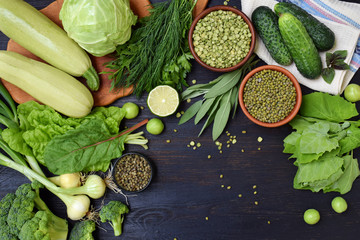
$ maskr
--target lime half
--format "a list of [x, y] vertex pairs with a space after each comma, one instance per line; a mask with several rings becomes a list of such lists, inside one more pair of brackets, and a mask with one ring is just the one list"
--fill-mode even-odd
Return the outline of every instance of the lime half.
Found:
[[179, 105], [180, 100], [179, 99], [179, 94], [174, 88], [167, 85], [160, 85], [151, 90], [148, 96], [147, 100], [147, 104], [151, 112], [156, 115], [161, 117], [165, 117], [175, 113]]

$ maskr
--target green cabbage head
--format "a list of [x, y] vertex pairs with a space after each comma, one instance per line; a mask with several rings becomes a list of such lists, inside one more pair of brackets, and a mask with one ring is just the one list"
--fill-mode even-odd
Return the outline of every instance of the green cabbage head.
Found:
[[59, 17], [68, 36], [78, 43], [85, 50], [95, 56], [102, 56], [114, 52], [117, 45], [123, 44], [131, 38], [131, 28], [136, 22], [137, 18], [131, 10], [129, 0], [65, 0], [61, 9]]

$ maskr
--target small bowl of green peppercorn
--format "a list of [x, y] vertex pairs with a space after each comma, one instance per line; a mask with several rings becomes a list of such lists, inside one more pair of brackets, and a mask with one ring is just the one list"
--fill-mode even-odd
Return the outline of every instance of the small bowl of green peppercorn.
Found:
[[116, 160], [113, 171], [113, 177], [118, 187], [126, 192], [136, 193], [145, 190], [149, 185], [152, 179], [153, 175], [153, 168], [151, 163], [149, 159], [143, 155], [139, 153], [126, 153]]
[[300, 108], [302, 100], [302, 94], [300, 85], [295, 77], [287, 70], [281, 67], [273, 65], [264, 65], [253, 70], [245, 76], [240, 86], [239, 93], [239, 101], [241, 108], [246, 116], [253, 122], [264, 127], [279, 127], [291, 121], [297, 114]]
[[190, 28], [188, 38], [190, 51], [197, 62], [204, 67], [210, 70], [218, 72], [229, 72], [239, 68], [248, 60], [254, 51], [256, 38], [254, 27], [250, 19], [241, 11], [233, 7], [227, 6], [215, 6], [206, 9], [195, 18]]

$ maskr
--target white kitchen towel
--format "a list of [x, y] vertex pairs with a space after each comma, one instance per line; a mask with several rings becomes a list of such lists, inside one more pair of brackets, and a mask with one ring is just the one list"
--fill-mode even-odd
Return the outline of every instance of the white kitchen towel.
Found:
[[[294, 63], [289, 66], [281, 66], [291, 71], [300, 83], [314, 90], [318, 91], [327, 92], [336, 95], [341, 94], [352, 78], [360, 66], [360, 4], [346, 2], [335, 0], [289, 0], [284, 2], [290, 2], [295, 4], [307, 11], [331, 29], [335, 34], [335, 46], [327, 52], [333, 52], [337, 50], [347, 50], [348, 54], [345, 62], [350, 65], [350, 70], [345, 71], [335, 70], [335, 76], [333, 81], [330, 85], [324, 81], [321, 76], [319, 78], [311, 80], [305, 78], [298, 72]], [[273, 11], [275, 4], [280, 1], [270, 0], [241, 0], [241, 10], [250, 18], [253, 11], [259, 6], [269, 6]], [[279, 65], [271, 57], [262, 41], [257, 36], [257, 42], [255, 52], [263, 61], [270, 65]], [[326, 66], [325, 57], [326, 52], [321, 52], [320, 54], [324, 68]]]

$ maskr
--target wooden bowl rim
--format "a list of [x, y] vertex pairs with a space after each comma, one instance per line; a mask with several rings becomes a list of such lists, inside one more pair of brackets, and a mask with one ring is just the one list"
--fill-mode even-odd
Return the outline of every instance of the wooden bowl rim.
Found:
[[[281, 126], [286, 124], [292, 120], [297, 114], [301, 106], [302, 98], [302, 94], [301, 87], [297, 80], [293, 74], [287, 70], [279, 66], [273, 65], [265, 65], [254, 69], [246, 75], [241, 84], [239, 90], [239, 100], [240, 106], [242, 110], [247, 117], [249, 119], [256, 124], [261, 126], [266, 127], [272, 128]], [[243, 94], [244, 88], [248, 80], [256, 73], [263, 70], [275, 70], [281, 72], [287, 76], [292, 82], [295, 88], [297, 96], [296, 97], [296, 103], [293, 109], [287, 117], [280, 121], [275, 123], [268, 123], [262, 122], [252, 116], [247, 110], [244, 103], [243, 98]]]
[[[246, 63], [253, 53], [254, 51], [256, 40], [256, 34], [255, 29], [251, 21], [247, 16], [246, 14], [239, 10], [230, 6], [218, 5], [206, 9], [197, 16], [193, 21], [188, 34], [188, 41], [190, 50], [193, 56], [198, 63], [202, 66], [210, 70], [217, 72], [228, 72], [233, 71], [239, 68]], [[250, 50], [249, 51], [245, 58], [237, 64], [231, 67], [225, 68], [218, 68], [212, 67], [208, 65], [199, 58], [194, 49], [192, 36], [193, 34], [194, 29], [199, 20], [205, 17], [208, 13], [219, 10], [231, 11], [241, 16], [247, 24], [252, 35], [251, 40]]]

